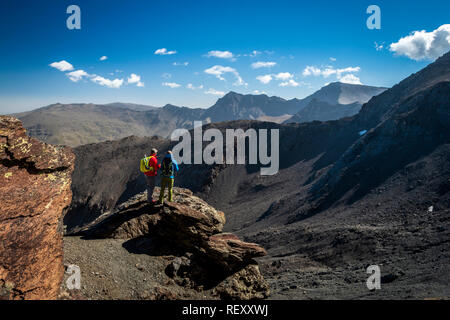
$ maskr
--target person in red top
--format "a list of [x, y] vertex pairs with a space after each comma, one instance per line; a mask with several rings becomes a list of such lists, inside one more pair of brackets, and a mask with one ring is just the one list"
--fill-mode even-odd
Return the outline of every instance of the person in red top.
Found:
[[149, 167], [155, 169], [144, 173], [146, 178], [148, 195], [147, 200], [150, 203], [154, 203], [153, 197], [152, 197], [156, 183], [156, 178], [158, 169], [160, 169], [162, 165], [158, 164], [157, 155], [157, 149], [153, 148], [151, 151], [151, 153], [149, 161]]

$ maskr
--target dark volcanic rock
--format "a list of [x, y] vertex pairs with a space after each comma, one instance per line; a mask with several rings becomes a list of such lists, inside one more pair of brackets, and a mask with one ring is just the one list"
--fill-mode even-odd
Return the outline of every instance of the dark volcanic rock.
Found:
[[71, 200], [71, 175], [74, 163], [74, 155], [70, 149], [48, 145], [27, 136], [21, 122], [15, 118], [1, 116], [0, 121], [0, 275], [0, 285], [3, 289], [1, 294], [3, 298], [12, 299], [53, 299], [57, 297], [64, 270], [62, 261], [63, 257], [61, 221], [63, 213], [69, 205]]

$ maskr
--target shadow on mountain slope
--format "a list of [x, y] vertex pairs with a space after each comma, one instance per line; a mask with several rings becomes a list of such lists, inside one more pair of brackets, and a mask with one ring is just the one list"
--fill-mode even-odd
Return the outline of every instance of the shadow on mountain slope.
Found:
[[353, 189], [353, 194], [346, 199], [346, 204], [351, 204], [363, 198], [370, 192], [384, 182], [396, 172], [425, 156], [429, 155], [437, 146], [450, 141], [449, 131], [450, 125], [449, 119], [450, 109], [450, 82], [442, 82], [411, 97], [398, 106], [398, 111], [393, 115], [368, 133], [350, 148], [334, 166], [324, 178], [313, 186], [312, 193], [315, 198], [322, 198], [313, 212], [319, 212], [327, 209]]

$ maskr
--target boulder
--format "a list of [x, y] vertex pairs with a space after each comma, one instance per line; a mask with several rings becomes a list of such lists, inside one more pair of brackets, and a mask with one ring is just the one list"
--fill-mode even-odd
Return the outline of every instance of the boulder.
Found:
[[266, 250], [254, 243], [248, 243], [241, 240], [235, 235], [230, 233], [224, 233], [222, 234], [217, 234], [210, 237], [206, 244], [205, 249], [208, 256], [218, 265], [230, 272], [237, 270], [243, 266], [254, 263], [253, 258], [266, 256]]
[[20, 121], [12, 117], [0, 116], [0, 274], [0, 291], [2, 299], [53, 299], [57, 298], [61, 281], [63, 276], [62, 217], [65, 210], [71, 203], [71, 176], [74, 164], [74, 156], [70, 148], [54, 146], [43, 143], [36, 139], [28, 137]]
[[161, 226], [157, 231], [160, 236], [187, 248], [194, 246], [198, 246], [203, 247], [205, 242], [209, 241], [209, 238], [213, 235], [221, 232], [226, 221], [224, 213], [215, 209], [199, 198], [195, 196], [188, 190], [184, 189], [180, 189], [177, 193], [177, 197], [174, 202], [169, 202], [161, 209]]
[[266, 282], [261, 273], [257, 264], [251, 264], [233, 274], [221, 282], [213, 291], [223, 300], [246, 300], [265, 299], [269, 297], [270, 291], [268, 283]]
[[[146, 203], [146, 193], [139, 194], [118, 207], [117, 211], [110, 213], [106, 213], [82, 232], [88, 238], [111, 238], [129, 240], [124, 245], [129, 251], [137, 253], [144, 253], [154, 256], [164, 256], [170, 259], [165, 270], [166, 275], [172, 278], [178, 285], [199, 291], [204, 290], [212, 290], [215, 296], [225, 299], [263, 299], [269, 296], [269, 287], [260, 272], [257, 263], [254, 259], [266, 255], [266, 251], [257, 244], [244, 242], [235, 235], [230, 233], [222, 233], [225, 222], [225, 214], [209, 205], [186, 189], [174, 188], [174, 201], [159, 205], [151, 205]], [[159, 192], [159, 188], [156, 188], [154, 198]]]

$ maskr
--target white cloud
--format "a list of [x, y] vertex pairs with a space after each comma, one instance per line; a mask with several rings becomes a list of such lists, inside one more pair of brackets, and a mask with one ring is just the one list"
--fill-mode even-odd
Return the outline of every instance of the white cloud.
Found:
[[216, 90], [211, 88], [209, 89], [206, 91], [205, 90], [205, 94], [215, 95], [220, 96], [224, 96], [225, 94], [225, 92]]
[[352, 74], [348, 74], [339, 79], [339, 81], [343, 83], [353, 84], [357, 84], [362, 85], [362, 84], [359, 78], [356, 76]]
[[337, 70], [333, 68], [328, 67], [328, 68], [325, 69], [321, 71], [321, 75], [326, 78], [327, 78], [332, 75], [335, 74], [337, 74]]
[[224, 51], [212, 50], [214, 51], [209, 51], [207, 55], [205, 56], [209, 57], [213, 57], [225, 59], [233, 59], [234, 57], [233, 53], [229, 51]]
[[203, 89], [203, 85], [198, 85], [200, 86], [196, 87], [192, 84], [190, 83], [185, 87], [191, 90], [194, 90], [201, 89], [199, 90]]
[[140, 76], [133, 73], [132, 73], [128, 79], [127, 80], [129, 84], [137, 83], [140, 82], [141, 77]]
[[153, 53], [156, 55], [172, 55], [177, 53], [177, 51], [169, 51], [165, 48], [162, 48], [157, 50]]
[[73, 70], [74, 68], [70, 63], [64, 60], [57, 62], [50, 63], [52, 64], [48, 65], [50, 66], [57, 69], [62, 72], [69, 71]]
[[251, 66], [253, 69], [264, 68], [268, 68], [273, 67], [278, 63], [274, 62], [265, 62], [257, 61], [259, 62], [252, 63]]
[[173, 65], [176, 66], [188, 66], [189, 64], [189, 62], [182, 62], [184, 63], [178, 62], [174, 62]]
[[254, 90], [253, 93], [253, 94], [258, 95], [264, 95], [262, 94], [267, 95], [267, 92], [258, 90]]
[[380, 51], [384, 49], [384, 43], [380, 44], [379, 44], [376, 42], [374, 42], [376, 51]]
[[166, 86], [172, 88], [177, 88], [181, 86], [180, 84], [173, 82], [165, 82], [161, 84], [164, 86]]
[[255, 78], [261, 82], [261, 83], [266, 84], [270, 83], [272, 80], [272, 76], [270, 75], [260, 75], [262, 76], [258, 76]]
[[403, 55], [411, 59], [418, 61], [427, 59], [434, 60], [450, 50], [450, 24], [446, 24], [433, 31], [427, 33], [425, 30], [412, 32], [410, 35], [402, 38], [397, 42], [390, 45], [390, 51], [400, 56]]
[[292, 79], [288, 79], [290, 80], [283, 82], [278, 85], [281, 87], [297, 87], [299, 86], [299, 82], [298, 84], [295, 80]]
[[[119, 88], [124, 84], [124, 79], [115, 79], [111, 80], [95, 74], [90, 74], [83, 70], [79, 69], [71, 72], [66, 73], [66, 75], [70, 80], [74, 82], [78, 82], [84, 78], [90, 78], [91, 81], [102, 86], [113, 88]], [[71, 64], [64, 60], [50, 64], [50, 66], [57, 69], [61, 71], [70, 71], [74, 69], [74, 68]], [[131, 74], [130, 78], [128, 78], [128, 83], [136, 83], [137, 87], [142, 87], [145, 85], [140, 80], [140, 76], [135, 74]], [[117, 70], [115, 72], [121, 72], [123, 71]], [[114, 75], [111, 72], [110, 75]]]
[[345, 73], [355, 73], [360, 71], [361, 70], [360, 67], [346, 67], [348, 68], [338, 69], [336, 71], [337, 77], [339, 78]]
[[93, 75], [91, 79], [91, 81], [100, 85], [105, 86], [111, 88], [120, 88], [122, 85], [124, 81], [123, 79], [117, 79], [111, 80], [97, 75]]
[[87, 73], [83, 70], [77, 70], [66, 74], [69, 78], [71, 81], [76, 82], [80, 81], [83, 77], [89, 77], [89, 74]]
[[261, 54], [261, 52], [256, 50], [254, 50], [250, 55], [250, 57], [255, 57]]
[[338, 60], [337, 59], [333, 57], [330, 57], [329, 59], [334, 62]]
[[141, 79], [141, 77], [139, 75], [132, 73], [128, 79], [127, 80], [128, 84], [136, 84], [136, 86], [140, 87], [144, 87], [144, 83], [140, 81]]
[[255, 78], [264, 84], [268, 84], [269, 83], [274, 79], [281, 82], [278, 86], [285, 87], [289, 86], [294, 87], [301, 85], [294, 80], [293, 81], [294, 75], [288, 72], [283, 72], [276, 74], [272, 74], [262, 75]]
[[278, 80], [280, 80], [285, 81], [289, 79], [293, 78], [293, 75], [288, 72], [283, 72], [279, 73], [273, 76]]
[[329, 66], [324, 69], [322, 69], [312, 66], [307, 66], [304, 70], [302, 74], [304, 75], [302, 76], [322, 76], [325, 78], [331, 77], [330, 76], [335, 74], [338, 79], [342, 78], [343, 74], [354, 73], [361, 71], [360, 67], [350, 67], [338, 69]]
[[311, 76], [309, 75], [319, 76], [321, 74], [321, 70], [313, 66], [308, 66], [304, 69], [303, 74], [303, 76]]
[[218, 65], [216, 65], [208, 69], [204, 70], [205, 73], [216, 76], [219, 79], [223, 81], [227, 81], [226, 80], [223, 76], [224, 74], [229, 73], [233, 74], [236, 78], [237, 79], [235, 83], [233, 84], [236, 86], [247, 85], [240, 76], [236, 69], [230, 67], [226, 67]]
[[101, 56], [99, 60], [102, 61], [106, 60], [109, 58], [106, 56], [102, 56], [102, 58]]

